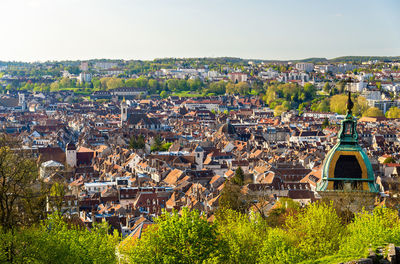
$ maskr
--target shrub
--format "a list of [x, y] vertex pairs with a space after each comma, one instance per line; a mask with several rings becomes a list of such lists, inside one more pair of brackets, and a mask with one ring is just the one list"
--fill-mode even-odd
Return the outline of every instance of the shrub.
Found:
[[289, 216], [286, 223], [288, 233], [295, 240], [297, 248], [299, 248], [306, 258], [318, 258], [327, 255], [332, 254], [338, 250], [343, 234], [343, 228], [341, 224], [341, 220], [337, 214], [331, 203], [330, 204], [320, 203], [313, 203], [304, 208], [297, 216]]
[[376, 207], [372, 212], [364, 211], [356, 215], [354, 222], [353, 222], [347, 226], [348, 234], [340, 250], [340, 254], [344, 256], [366, 257], [370, 248], [375, 250], [378, 246], [382, 246], [388, 243], [394, 243], [399, 246], [400, 240], [400, 222], [398, 214], [395, 210], [384, 208], [380, 208]]

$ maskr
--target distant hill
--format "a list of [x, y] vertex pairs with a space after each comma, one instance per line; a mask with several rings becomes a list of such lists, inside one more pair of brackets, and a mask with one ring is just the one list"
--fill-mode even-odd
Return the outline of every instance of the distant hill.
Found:
[[339, 57], [328, 60], [331, 62], [335, 62], [352, 63], [359, 63], [377, 60], [377, 61], [390, 62], [400, 62], [400, 56], [341, 56], [343, 57]]
[[[223, 65], [228, 64], [234, 64], [247, 65], [249, 61], [257, 63], [263, 62], [266, 63], [281, 63], [285, 64], [289, 62], [295, 63], [302, 62], [307, 62], [316, 64], [327, 63], [360, 63], [369, 61], [394, 62], [400, 62], [400, 56], [343, 56], [330, 59], [313, 57], [301, 59], [289, 60], [279, 60], [257, 59], [246, 59], [234, 57], [216, 57], [182, 58], [157, 58], [153, 60], [132, 60], [110, 59], [97, 59], [85, 60], [91, 63], [102, 62], [116, 62], [120, 63], [150, 62], [160, 64], [167, 64], [177, 62], [184, 62], [188, 63], [195, 62], [202, 64], [218, 63]], [[51, 61], [41, 62], [44, 64], [49, 64], [58, 63], [67, 66], [78, 66], [81, 60], [72, 61], [68, 60], [62, 61]], [[0, 66], [4, 65], [15, 66], [27, 66], [38, 63], [33, 63], [14, 61], [0, 61]]]

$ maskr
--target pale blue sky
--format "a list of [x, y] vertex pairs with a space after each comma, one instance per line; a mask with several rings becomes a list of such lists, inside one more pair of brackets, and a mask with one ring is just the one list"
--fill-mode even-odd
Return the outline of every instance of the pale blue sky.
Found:
[[345, 0], [341, 1], [325, 0], [201, 0], [33, 0], [0, 0], [0, 60], [17, 60], [22, 61], [107, 58], [114, 59], [149, 59], [165, 57], [213, 57], [228, 56], [245, 58], [272, 59], [299, 59], [309, 57], [325, 57], [329, 58], [347, 55], [400, 55], [400, 0]]

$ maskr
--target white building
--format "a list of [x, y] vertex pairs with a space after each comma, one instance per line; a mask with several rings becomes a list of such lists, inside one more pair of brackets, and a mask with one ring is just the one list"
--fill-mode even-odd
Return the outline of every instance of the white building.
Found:
[[109, 69], [116, 68], [118, 65], [118, 63], [114, 62], [96, 62], [94, 66], [95, 68], [103, 70], [107, 70]]
[[53, 160], [48, 160], [50, 161], [44, 162], [42, 163], [40, 167], [39, 174], [40, 178], [43, 179], [50, 177], [53, 173], [60, 172], [64, 170], [64, 165], [60, 163]]
[[295, 68], [301, 71], [308, 72], [310, 72], [314, 70], [314, 64], [312, 63], [296, 63]]
[[270, 67], [267, 71], [263, 71], [258, 74], [259, 77], [263, 79], [273, 79], [278, 77], [279, 75], [279, 73], [271, 68]]
[[228, 77], [231, 81], [235, 83], [240, 82], [247, 82], [247, 74], [239, 72], [232, 72], [234, 73], [230, 73], [229, 72]]
[[92, 78], [92, 74], [84, 72], [81, 72], [78, 77], [78, 80], [81, 82], [91, 82]]
[[79, 68], [80, 68], [80, 70], [85, 72], [88, 71], [89, 67], [89, 66], [88, 62], [81, 62], [81, 64]]
[[117, 185], [118, 184], [114, 181], [115, 182], [98, 182], [84, 183], [84, 187], [87, 192], [90, 193], [94, 193], [101, 192], [109, 188]]

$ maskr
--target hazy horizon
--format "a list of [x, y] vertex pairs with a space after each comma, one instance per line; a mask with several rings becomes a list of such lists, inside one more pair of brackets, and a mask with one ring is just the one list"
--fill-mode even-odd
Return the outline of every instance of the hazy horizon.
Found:
[[332, 58], [344, 56], [400, 56], [400, 14], [400, 2], [393, 0], [376, 1], [368, 0], [340, 1], [296, 0], [270, 1], [253, 0], [245, 2], [241, 1], [213, 0], [196, 1], [184, 0], [116, 0], [112, 2], [104, 0], [3, 0], [0, 5], [3, 11], [0, 20], [2, 39], [0, 43], [0, 60], [5, 61], [40, 62], [51, 61], [104, 59], [139, 60], [152, 60], [158, 58], [205, 58], [232, 57], [250, 60], [298, 60], [308, 58]]
[[280, 62], [278, 61], [286, 62], [295, 61], [299, 61], [311, 59], [325, 59], [330, 60], [341, 57], [400, 57], [400, 55], [389, 55], [385, 56], [373, 55], [344, 55], [330, 58], [322, 57], [317, 57], [297, 58], [282, 60], [284, 59], [271, 59], [249, 58], [245, 58], [230, 56], [203, 57], [165, 57], [149, 59], [140, 59], [108, 58], [100, 58], [78, 59], [72, 59], [50, 60], [42, 60], [30, 61], [24, 60], [26, 61], [20, 60], [0, 60], [0, 61], [4, 62], [27, 63], [41, 63], [52, 62], [73, 61], [82, 61], [105, 60], [110, 60], [115, 61], [119, 60], [126, 61], [151, 61], [159, 59], [175, 59], [179, 60], [192, 59], [209, 59], [228, 58], [232, 58], [251, 61], [253, 60], [268, 61], [275, 61]]

